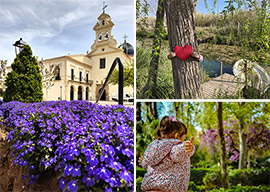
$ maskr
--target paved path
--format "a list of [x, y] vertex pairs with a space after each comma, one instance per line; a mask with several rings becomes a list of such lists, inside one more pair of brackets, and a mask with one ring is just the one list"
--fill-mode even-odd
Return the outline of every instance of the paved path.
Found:
[[212, 79], [209, 81], [203, 84], [203, 90], [205, 98], [206, 99], [210, 99], [229, 98], [238, 97], [239, 99], [240, 92], [244, 86], [244, 83], [242, 82], [238, 82], [236, 77], [233, 75], [232, 75], [225, 73], [226, 74], [222, 74], [222, 75]]

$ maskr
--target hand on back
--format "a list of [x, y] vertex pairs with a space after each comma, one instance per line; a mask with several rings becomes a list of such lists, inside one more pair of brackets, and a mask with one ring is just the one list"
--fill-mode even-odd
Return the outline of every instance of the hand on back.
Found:
[[193, 149], [193, 137], [191, 137], [190, 141], [185, 141], [184, 145], [185, 151], [186, 154], [191, 153]]

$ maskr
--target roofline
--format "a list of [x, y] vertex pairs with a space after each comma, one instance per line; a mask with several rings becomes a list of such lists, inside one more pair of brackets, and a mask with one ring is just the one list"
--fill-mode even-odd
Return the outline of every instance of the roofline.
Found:
[[85, 56], [86, 58], [86, 55], [82, 54], [78, 55], [72, 55], [64, 56], [53, 58], [42, 60], [44, 61], [48, 61], [56, 59], [65, 59], [65, 58], [80, 64], [83, 65], [85, 65], [91, 68], [92, 68], [92, 65], [89, 65], [83, 62], [77, 60], [71, 57], [74, 56], [72, 57], [77, 56]]

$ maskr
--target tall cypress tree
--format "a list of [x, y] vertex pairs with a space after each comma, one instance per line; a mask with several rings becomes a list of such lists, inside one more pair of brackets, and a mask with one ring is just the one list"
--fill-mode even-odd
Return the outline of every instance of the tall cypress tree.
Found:
[[7, 87], [4, 93], [4, 102], [14, 101], [18, 101], [28, 103], [36, 102], [40, 102], [43, 100], [42, 83], [42, 76], [40, 72], [36, 58], [32, 55], [32, 51], [29, 45], [25, 45], [23, 49], [17, 56], [11, 66], [12, 70], [7, 76], [5, 83], [6, 87]]

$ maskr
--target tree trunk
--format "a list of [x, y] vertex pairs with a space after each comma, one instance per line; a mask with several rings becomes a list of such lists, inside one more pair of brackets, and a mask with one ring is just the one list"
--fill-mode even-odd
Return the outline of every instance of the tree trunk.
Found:
[[226, 154], [226, 150], [224, 134], [223, 124], [222, 113], [223, 109], [222, 108], [222, 102], [218, 102], [217, 105], [217, 113], [218, 131], [220, 147], [220, 160], [221, 164], [222, 180], [222, 186], [226, 189], [230, 188], [229, 187], [229, 179], [227, 169]]
[[[157, 109], [156, 106], [156, 102], [148, 102], [144, 103], [147, 105], [147, 113], [149, 108], [149, 111], [152, 117], [154, 117], [154, 119], [158, 119]], [[152, 105], [153, 103], [153, 107]]]
[[248, 150], [247, 155], [247, 169], [250, 169], [250, 152]]
[[159, 59], [161, 47], [162, 34], [164, 30], [164, 0], [159, 0], [158, 2], [158, 6], [156, 16], [155, 30], [154, 33], [155, 34], [153, 42], [152, 53], [152, 58], [150, 62], [148, 80], [142, 91], [142, 98], [148, 98], [157, 99], [157, 94], [156, 90], [157, 80], [158, 69]]
[[142, 120], [141, 115], [141, 104], [142, 103], [138, 102], [136, 104], [136, 120], [137, 122]]
[[[247, 141], [246, 143], [247, 136], [245, 132], [244, 126], [245, 127], [243, 118], [242, 116], [238, 116], [239, 124], [239, 145], [240, 143], [239, 150], [239, 164], [238, 169], [246, 169], [247, 167]], [[240, 108], [246, 103], [243, 102], [238, 104]]]
[[176, 118], [178, 119], [180, 116], [180, 112], [179, 107], [180, 109], [180, 103], [178, 102], [174, 102], [173, 105], [174, 111], [175, 109]]
[[155, 119], [158, 119], [157, 104], [156, 102], [153, 102], [153, 117], [154, 115]]
[[[193, 51], [198, 52], [198, 47], [195, 27], [194, 16], [193, 12], [194, 8], [193, 4], [191, 0], [165, 0], [164, 5], [166, 13], [168, 33], [170, 48], [172, 52], [175, 46], [181, 46], [190, 45], [193, 47]], [[174, 82], [174, 86], [177, 99], [202, 98], [203, 98], [202, 84], [200, 64], [198, 61], [191, 57], [187, 60], [183, 61], [176, 56], [172, 61], [172, 65]]]

